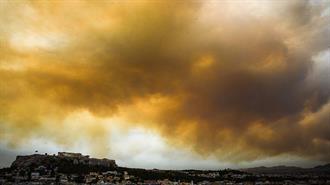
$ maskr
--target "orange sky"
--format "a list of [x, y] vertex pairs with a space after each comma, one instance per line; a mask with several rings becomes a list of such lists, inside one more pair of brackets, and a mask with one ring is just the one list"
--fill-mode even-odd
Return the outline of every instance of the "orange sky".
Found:
[[[0, 1], [0, 157], [10, 157], [17, 153], [31, 152], [37, 148], [45, 152], [56, 152], [62, 150], [81, 152], [99, 157], [107, 157], [119, 160], [121, 164], [141, 167], [180, 168], [206, 168], [247, 166], [279, 163], [305, 165], [330, 162], [330, 49], [330, 2], [325, 0], [305, 1], [259, 1], [255, 0], [235, 1], [87, 1]], [[178, 161], [174, 166], [164, 165], [171, 160]]]

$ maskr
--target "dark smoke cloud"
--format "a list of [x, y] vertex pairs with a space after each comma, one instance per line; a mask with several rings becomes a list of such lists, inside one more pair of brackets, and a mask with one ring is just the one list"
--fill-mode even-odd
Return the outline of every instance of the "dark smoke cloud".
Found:
[[[315, 72], [313, 57], [323, 51], [329, 49], [329, 16], [324, 14], [329, 4], [322, 2], [299, 1], [289, 2], [266, 1], [269, 12], [254, 14], [250, 11], [259, 11], [250, 3], [224, 1], [205, 3], [200, 2], [184, 3], [145, 2], [131, 3], [106, 2], [90, 3], [28, 3], [23, 4], [11, 3], [6, 4], [14, 11], [24, 10], [28, 16], [15, 20], [13, 12], [5, 12], [0, 24], [6, 26], [0, 30], [0, 41], [5, 44], [1, 49], [0, 73], [1, 81], [0, 98], [1, 129], [0, 136], [14, 145], [24, 139], [45, 132], [44, 125], [49, 119], [59, 123], [73, 112], [86, 109], [98, 117], [122, 116], [131, 124], [146, 123], [141, 125], [149, 129], [155, 129], [173, 145], [191, 147], [197, 152], [204, 155], [215, 154], [220, 158], [235, 161], [252, 160], [263, 157], [290, 154], [329, 162], [330, 151], [329, 102], [330, 91], [320, 83], [308, 81], [308, 77]], [[35, 33], [37, 38], [24, 41], [18, 46], [15, 42], [15, 30], [23, 30], [22, 34]], [[94, 127], [90, 132], [85, 132], [86, 136], [92, 138], [97, 135], [102, 139], [108, 133]], [[240, 12], [239, 6], [251, 6], [251, 9]], [[61, 143], [73, 143], [74, 141], [57, 141]], [[48, 127], [59, 128], [49, 123]], [[53, 31], [55, 36], [49, 38]], [[98, 142], [104, 146], [106, 142]], [[55, 136], [49, 136], [62, 140]]]

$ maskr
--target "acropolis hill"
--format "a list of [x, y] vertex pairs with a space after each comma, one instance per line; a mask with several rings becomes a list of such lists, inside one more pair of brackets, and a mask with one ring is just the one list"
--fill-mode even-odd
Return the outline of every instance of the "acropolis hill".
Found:
[[21, 169], [41, 166], [45, 166], [47, 168], [56, 168], [60, 171], [67, 172], [86, 172], [96, 170], [104, 171], [113, 169], [117, 167], [115, 160], [106, 159], [106, 158], [101, 159], [91, 158], [87, 155], [83, 155], [80, 153], [58, 152], [58, 155], [36, 154], [23, 156], [17, 156], [15, 161], [11, 165], [12, 168], [19, 168]]

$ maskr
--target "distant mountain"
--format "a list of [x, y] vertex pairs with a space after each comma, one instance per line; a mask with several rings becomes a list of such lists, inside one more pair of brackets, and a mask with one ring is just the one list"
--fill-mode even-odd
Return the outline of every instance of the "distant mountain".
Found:
[[301, 173], [308, 174], [330, 174], [330, 164], [324, 164], [326, 165], [322, 165], [311, 168], [303, 168], [292, 166], [282, 166], [264, 167], [265, 166], [251, 168], [241, 169], [241, 171], [258, 174], [303, 174]]
[[306, 169], [302, 168], [293, 166], [280, 166], [268, 167], [260, 166], [262, 167], [258, 167], [243, 169], [241, 170], [247, 172], [251, 173], [255, 173], [270, 174], [282, 174], [295, 173], [299, 173], [304, 171]]
[[330, 174], [330, 163], [327, 164], [318, 166], [317, 166], [311, 169], [314, 171], [317, 172], [320, 172], [318, 173], [322, 172]]

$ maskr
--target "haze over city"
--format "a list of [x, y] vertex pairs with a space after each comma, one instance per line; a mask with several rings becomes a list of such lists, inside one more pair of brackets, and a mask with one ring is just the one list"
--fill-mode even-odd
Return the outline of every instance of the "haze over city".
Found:
[[308, 167], [330, 163], [330, 0], [264, 0], [260, 0], [152, 1], [134, 0], [114, 1], [50, 1], [0, 0], [0, 167], [9, 166], [18, 154], [46, 153], [51, 154], [61, 151], [80, 152], [94, 157], [115, 159], [120, 166], [167, 169], [209, 169], [242, 168], [258, 166], [289, 165]]

